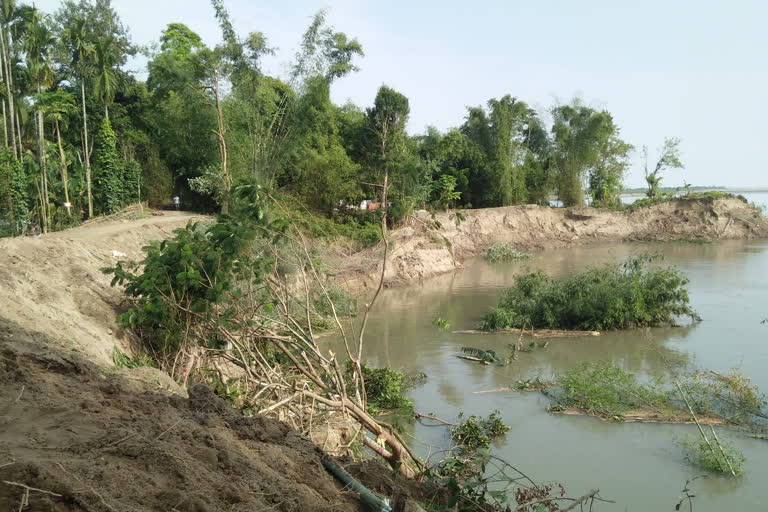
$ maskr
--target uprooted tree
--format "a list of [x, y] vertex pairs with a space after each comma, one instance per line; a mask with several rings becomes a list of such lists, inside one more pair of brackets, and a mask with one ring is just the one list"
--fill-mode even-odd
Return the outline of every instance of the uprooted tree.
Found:
[[[306, 240], [300, 230], [279, 211], [281, 207], [257, 186], [243, 185], [235, 189], [230, 210], [209, 227], [193, 224], [176, 231], [174, 238], [147, 246], [142, 271], [134, 273], [121, 262], [104, 272], [114, 274], [113, 284], [125, 285], [126, 294], [134, 299], [132, 307], [120, 317], [121, 322], [139, 332], [157, 360], [180, 382], [186, 383], [194, 369], [210, 365], [219, 371], [242, 379], [250, 399], [272, 404], [259, 411], [265, 413], [284, 410], [283, 418], [299, 427], [311, 423], [316, 405], [339, 412], [356, 421], [371, 436], [362, 436], [363, 443], [405, 476], [412, 477], [422, 465], [392, 428], [378, 421], [367, 412], [365, 386], [361, 368], [363, 333], [358, 333], [355, 340], [348, 336], [329, 293], [329, 284], [316, 265]], [[316, 340], [313, 326], [317, 321], [320, 307], [330, 309], [333, 320], [343, 337], [347, 356], [354, 366], [352, 382], [346, 382], [345, 374], [334, 352], [323, 354]], [[387, 222], [382, 208], [382, 226]]]

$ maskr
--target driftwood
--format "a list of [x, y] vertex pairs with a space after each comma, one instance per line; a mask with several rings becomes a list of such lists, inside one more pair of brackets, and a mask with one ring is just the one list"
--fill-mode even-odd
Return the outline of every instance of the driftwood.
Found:
[[[564, 338], [577, 337], [600, 336], [602, 332], [598, 331], [580, 331], [562, 330], [540, 329], [535, 329], [533, 330], [525, 331], [523, 335], [528, 335], [534, 338]], [[471, 330], [460, 330], [452, 331], [453, 334], [520, 334], [520, 329], [507, 329], [492, 331], [488, 331], [469, 329]]]

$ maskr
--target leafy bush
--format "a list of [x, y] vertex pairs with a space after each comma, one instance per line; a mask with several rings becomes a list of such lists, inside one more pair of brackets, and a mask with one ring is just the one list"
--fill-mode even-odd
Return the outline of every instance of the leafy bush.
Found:
[[491, 246], [486, 253], [485, 259], [490, 262], [502, 262], [515, 261], [517, 260], [531, 258], [531, 254], [518, 251], [512, 245], [505, 243], [498, 243]]
[[441, 316], [440, 315], [436, 315], [433, 319], [432, 323], [439, 328], [445, 330], [449, 328], [450, 328], [450, 322]]
[[681, 384], [698, 414], [724, 418], [733, 423], [756, 430], [764, 429], [765, 420], [768, 416], [764, 410], [768, 402], [768, 398], [753, 384], [749, 378], [743, 376], [736, 368], [729, 373], [703, 372], [693, 372], [686, 377]]
[[[246, 251], [253, 240], [265, 232], [258, 227], [268, 225], [258, 186], [242, 186], [235, 190], [236, 200], [229, 215], [221, 215], [214, 224], [206, 228], [190, 223], [184, 228], [176, 230], [173, 238], [159, 242], [153, 241], [144, 249], [146, 256], [142, 263], [144, 272], [135, 275], [120, 262], [115, 267], [102, 270], [113, 275], [112, 285], [118, 284], [125, 285], [125, 294], [135, 298], [134, 306], [118, 317], [124, 327], [148, 329], [152, 334], [151, 345], [161, 354], [174, 354], [189, 333], [189, 325], [205, 325], [214, 305], [219, 303], [228, 289], [236, 297], [240, 292], [237, 286], [246, 279], [254, 283], [259, 282], [270, 268], [271, 260], [262, 254], [248, 255]], [[272, 233], [282, 228], [278, 221], [269, 226]], [[219, 321], [223, 321], [230, 312], [225, 308]]]
[[510, 427], [504, 423], [500, 416], [500, 411], [495, 410], [486, 418], [474, 416], [463, 419], [463, 413], [459, 413], [460, 424], [450, 427], [450, 433], [453, 440], [464, 449], [469, 450], [474, 450], [480, 448], [486, 449], [490, 447], [490, 442], [492, 438], [502, 435], [509, 431]]
[[689, 298], [686, 287], [688, 279], [676, 269], [671, 267], [664, 268], [649, 265], [657, 257], [643, 256], [631, 258], [622, 264], [611, 263], [596, 267], [591, 267], [578, 274], [558, 279], [551, 278], [541, 271], [516, 276], [514, 287], [503, 292], [500, 298], [498, 307], [485, 315], [482, 328], [488, 330], [529, 327], [537, 328], [588, 330], [622, 329], [644, 326], [675, 325], [676, 316], [686, 315], [697, 322], [701, 319], [689, 305]]
[[638, 384], [634, 375], [614, 366], [607, 360], [598, 362], [584, 363], [568, 371], [557, 378], [557, 384], [563, 390], [557, 397], [559, 405], [583, 409], [591, 413], [598, 413], [612, 415], [620, 415], [630, 409], [642, 406], [662, 406], [669, 402], [669, 395], [651, 387]]
[[[361, 367], [364, 380], [368, 407], [371, 413], [377, 413], [383, 410], [394, 410], [402, 412], [411, 412], [414, 404], [405, 396], [406, 386], [402, 372], [386, 367], [373, 369], [362, 363]], [[351, 382], [354, 372], [354, 364], [348, 360], [345, 364], [346, 379]]]
[[711, 447], [705, 440], [700, 437], [689, 436], [676, 441], [683, 451], [686, 459], [693, 465], [712, 471], [726, 473], [730, 473], [732, 467], [737, 477], [743, 473], [743, 467], [745, 460], [744, 454], [728, 439], [721, 439], [719, 445], [712, 439], [710, 439]]

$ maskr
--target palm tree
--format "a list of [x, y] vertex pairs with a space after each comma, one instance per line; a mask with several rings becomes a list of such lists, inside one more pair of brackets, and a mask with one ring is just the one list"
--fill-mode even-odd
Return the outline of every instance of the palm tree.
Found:
[[[77, 109], [73, 95], [59, 90], [54, 92], [46, 92], [39, 95], [38, 102], [48, 121], [53, 121], [54, 130], [57, 140], [61, 165], [61, 176], [64, 187], [65, 201], [66, 205], [70, 204], [68, 188], [67, 158], [64, 150], [61, 135], [61, 128], [60, 124], [66, 125], [69, 116], [77, 113]], [[67, 214], [71, 216], [71, 211], [69, 206], [67, 206]]]
[[[49, 87], [54, 77], [51, 54], [56, 41], [50, 28], [46, 15], [33, 7], [25, 25], [24, 49], [26, 53], [26, 62], [29, 73], [35, 84], [38, 96], [42, 93], [44, 85]], [[42, 108], [38, 106], [36, 111], [39, 165], [40, 164], [42, 204], [43, 232], [46, 232], [50, 221], [49, 199], [48, 190], [45, 141], [44, 134], [44, 121]]]
[[2, 0], [0, 7], [0, 56], [2, 56], [2, 74], [4, 79], [6, 91], [6, 98], [10, 120], [10, 140], [13, 151], [14, 158], [21, 157], [17, 154], [16, 145], [16, 131], [14, 123], [15, 116], [14, 111], [13, 76], [11, 72], [10, 53], [10, 25], [17, 14], [14, 0]]
[[109, 105], [114, 99], [115, 93], [117, 89], [119, 80], [119, 75], [117, 71], [118, 59], [118, 50], [115, 38], [110, 35], [97, 40], [94, 46], [94, 54], [95, 80], [94, 89], [98, 97], [104, 102], [105, 112], [105, 116], [109, 118], [108, 109]]
[[83, 152], [85, 167], [89, 217], [93, 217], [93, 205], [91, 183], [90, 152], [89, 154], [87, 119], [85, 91], [85, 84], [87, 73], [90, 68], [90, 59], [94, 51], [94, 46], [89, 38], [87, 20], [82, 17], [78, 17], [64, 31], [64, 36], [69, 49], [72, 65], [80, 82], [82, 107], [83, 133]]

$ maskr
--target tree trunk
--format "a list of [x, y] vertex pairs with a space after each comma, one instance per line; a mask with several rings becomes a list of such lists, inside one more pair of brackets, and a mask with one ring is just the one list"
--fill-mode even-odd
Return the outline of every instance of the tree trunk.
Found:
[[58, 119], [55, 119], [55, 128], [61, 161], [61, 173], [65, 196], [65, 204], [68, 216], [71, 216], [71, 212], [70, 201], [68, 193], [68, 178], [66, 158], [61, 139]]
[[[10, 140], [13, 151], [14, 158], [18, 159], [22, 156], [17, 153], [14, 123], [14, 102], [11, 84], [12, 80], [7, 49], [7, 45], [5, 43], [5, 32], [0, 29], [0, 54], [2, 54], [3, 65], [4, 75], [5, 73], [6, 94], [8, 105], [8, 109], [10, 120]], [[19, 132], [19, 139], [21, 136]]]
[[88, 214], [89, 218], [93, 218], [93, 210], [92, 191], [91, 180], [90, 157], [88, 149], [88, 140], [87, 119], [85, 99], [84, 79], [81, 76], [81, 92], [83, 121], [83, 137], [84, 145], [83, 150], [85, 162], [85, 171], [87, 188], [88, 208]]
[[5, 102], [2, 102], [3, 127], [4, 139], [5, 148], [6, 147], [8, 147], [8, 128], [7, 123], [6, 106]]
[[[41, 191], [44, 204], [43, 212], [44, 216], [43, 231], [45, 234], [51, 222], [50, 215], [50, 204], [48, 191], [46, 159], [44, 137], [44, 122], [42, 110], [38, 109], [36, 113], [38, 144], [38, 154], [40, 169], [42, 190]], [[41, 86], [38, 82], [37, 89], [39, 95], [41, 92]]]
[[217, 117], [218, 132], [216, 132], [218, 139], [218, 144], [224, 182], [224, 191], [222, 195], [222, 203], [221, 205], [222, 213], [227, 213], [229, 204], [232, 181], [228, 171], [227, 162], [227, 150], [225, 136], [225, 128], [222, 109], [219, 92], [219, 83], [218, 74], [214, 72], [213, 88]]
[[[18, 147], [18, 158], [23, 160], [23, 154], [22, 135], [20, 122], [20, 118], [18, 110], [15, 112], [16, 122], [16, 128]], [[14, 153], [15, 155], [15, 150]]]

